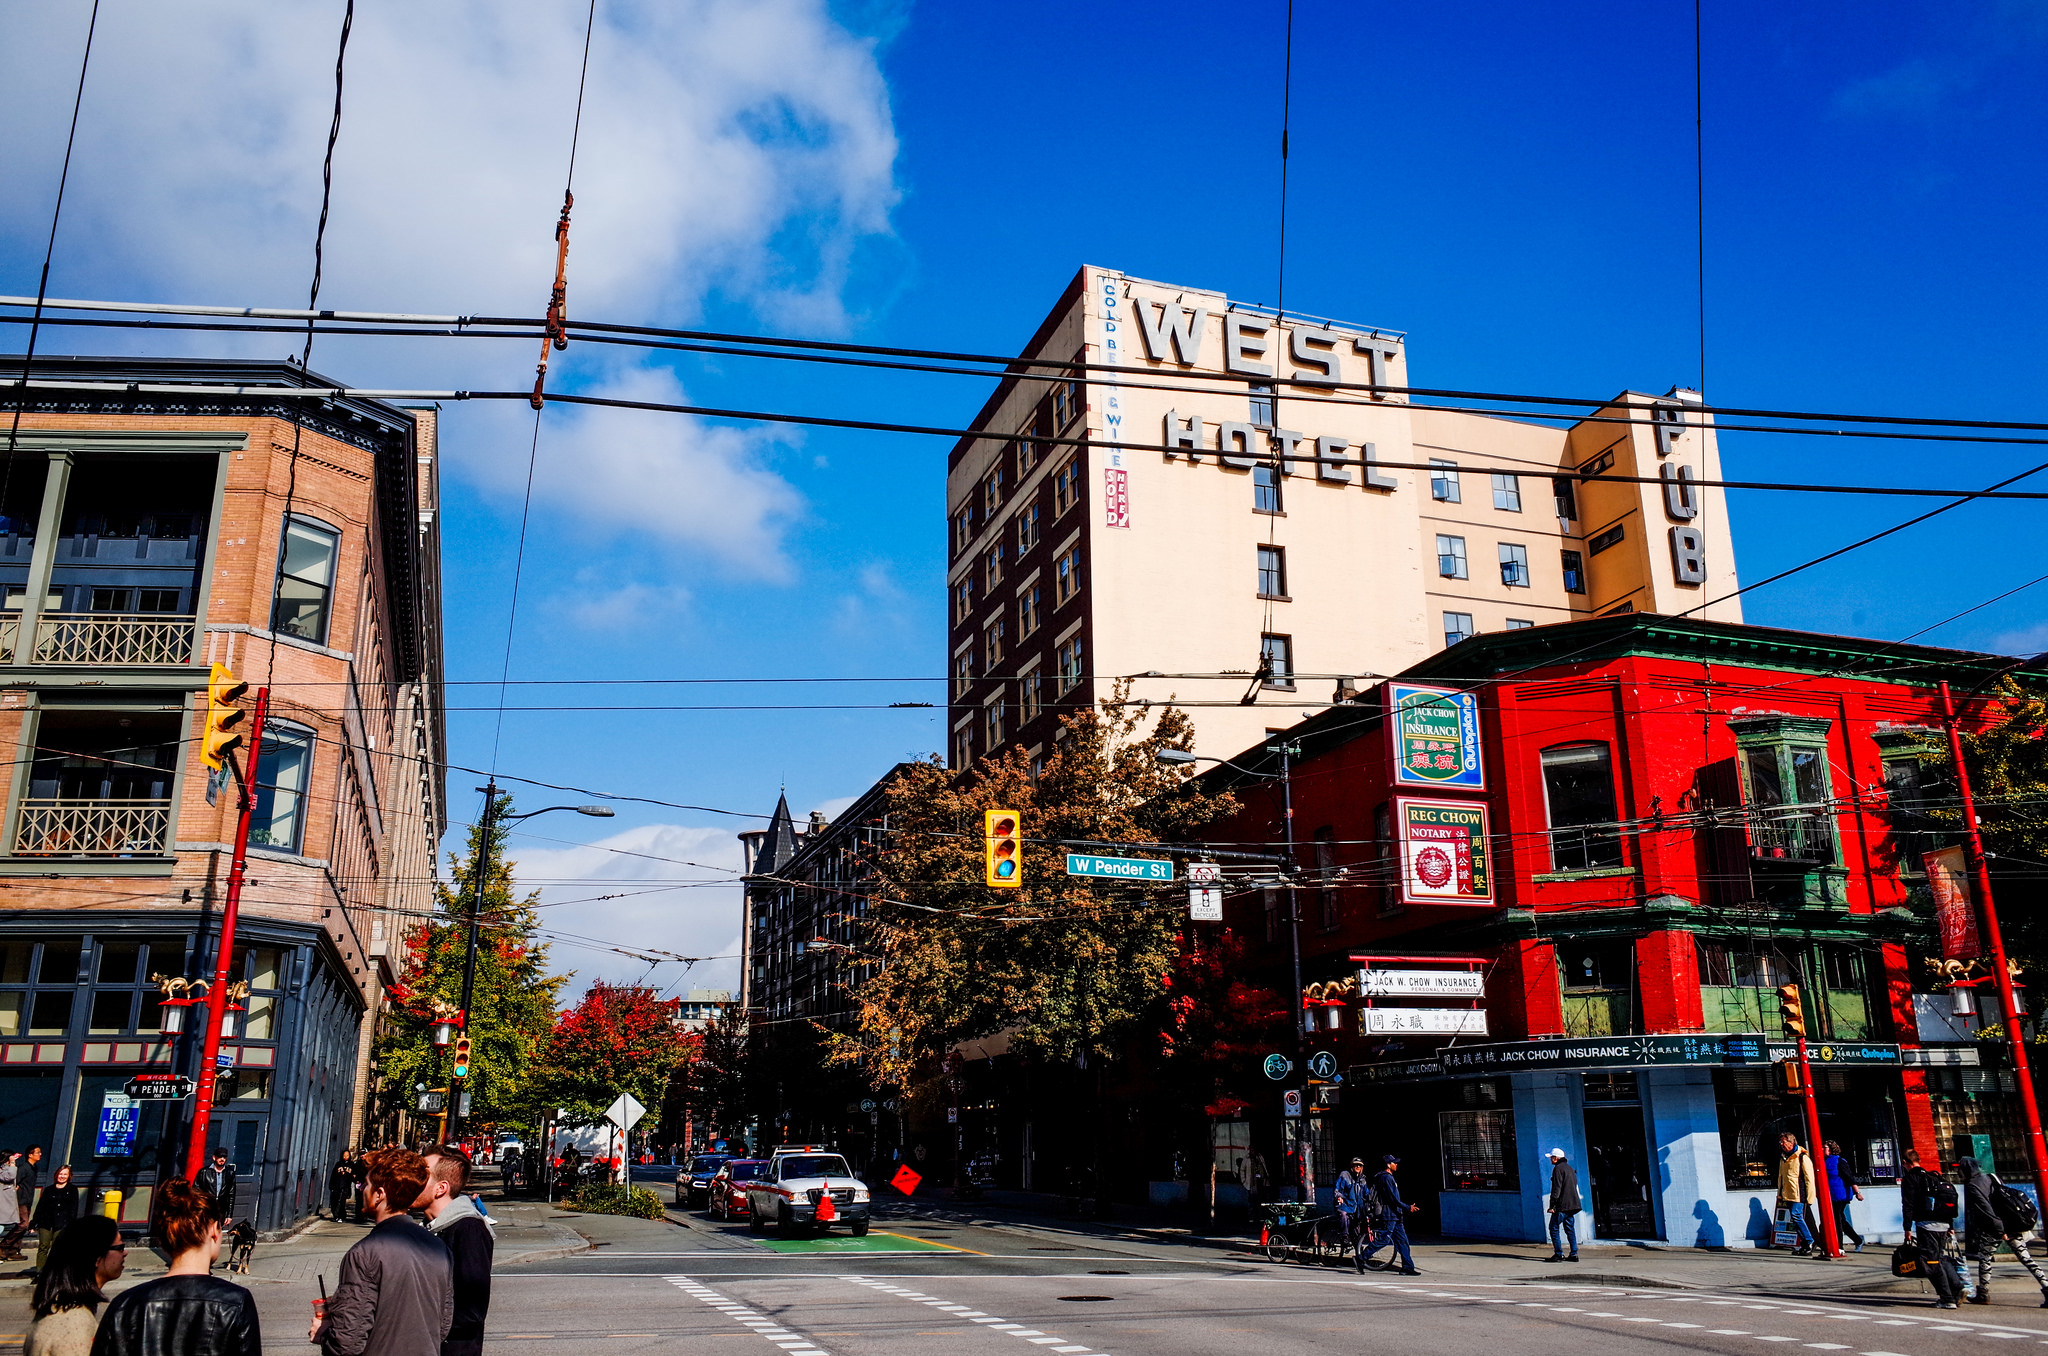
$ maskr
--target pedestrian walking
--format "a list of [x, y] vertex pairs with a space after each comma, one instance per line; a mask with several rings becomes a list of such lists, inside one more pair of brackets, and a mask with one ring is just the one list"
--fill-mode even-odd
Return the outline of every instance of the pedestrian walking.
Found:
[[1901, 1181], [1902, 1214], [1925, 1271], [1936, 1291], [1938, 1309], [1957, 1309], [1963, 1286], [1961, 1267], [1954, 1254], [1955, 1245], [1953, 1223], [1958, 1210], [1957, 1190], [1938, 1173], [1923, 1167], [1917, 1150], [1907, 1149], [1904, 1154], [1905, 1171]]
[[375, 1227], [349, 1249], [341, 1261], [336, 1289], [310, 1327], [309, 1338], [329, 1356], [439, 1356], [454, 1317], [450, 1254], [443, 1242], [405, 1214], [429, 1181], [426, 1162], [420, 1155], [398, 1147], [383, 1147], [361, 1156], [365, 1178], [361, 1203], [376, 1221]]
[[236, 1170], [230, 1162], [225, 1148], [217, 1146], [214, 1150], [210, 1162], [200, 1170], [194, 1179], [196, 1185], [214, 1197], [217, 1217], [224, 1221], [233, 1217], [237, 1183]]
[[1959, 1159], [1959, 1169], [1963, 1179], [1961, 1196], [1965, 1225], [1965, 1258], [1976, 1261], [1976, 1286], [1969, 1300], [1976, 1304], [1989, 1304], [1990, 1266], [2001, 1243], [2010, 1247], [2044, 1292], [2041, 1307], [2048, 1308], [2048, 1273], [2032, 1258], [2025, 1240], [2033, 1221], [2012, 1217], [2011, 1207], [2001, 1204], [2001, 1197], [2012, 1191], [1993, 1173], [1984, 1171], [1973, 1156]]
[[440, 1346], [442, 1356], [481, 1356], [486, 1317], [489, 1308], [494, 1240], [487, 1215], [481, 1212], [475, 1198], [464, 1194], [473, 1166], [465, 1152], [449, 1144], [429, 1152], [425, 1159], [429, 1177], [416, 1205], [426, 1211], [428, 1228], [447, 1248], [452, 1261], [453, 1315], [449, 1333]]
[[1346, 1246], [1354, 1252], [1365, 1245], [1371, 1213], [1369, 1209], [1372, 1187], [1363, 1158], [1354, 1158], [1346, 1171], [1338, 1176], [1333, 1191], [1334, 1203], [1344, 1227]]
[[1396, 1172], [1401, 1161], [1397, 1155], [1387, 1154], [1383, 1159], [1383, 1168], [1373, 1179], [1374, 1200], [1381, 1218], [1382, 1228], [1370, 1236], [1366, 1246], [1358, 1255], [1357, 1265], [1361, 1271], [1371, 1265], [1371, 1257], [1382, 1245], [1391, 1247], [1390, 1260], [1399, 1259], [1401, 1275], [1419, 1275], [1419, 1270], [1414, 1266], [1405, 1224], [1406, 1216], [1420, 1208], [1402, 1201], [1396, 1179]]
[[1781, 1156], [1777, 1180], [1777, 1203], [1794, 1227], [1798, 1241], [1795, 1251], [1798, 1256], [1816, 1254], [1815, 1236], [1808, 1220], [1818, 1218], [1808, 1213], [1817, 1206], [1819, 1197], [1816, 1172], [1811, 1156], [1799, 1143], [1796, 1136], [1788, 1131], [1778, 1137]]
[[68, 1164], [57, 1169], [50, 1187], [40, 1191], [30, 1222], [38, 1237], [38, 1248], [32, 1270], [39, 1275], [45, 1265], [58, 1233], [71, 1224], [78, 1217], [78, 1188], [72, 1181], [72, 1170]]
[[1548, 1203], [1549, 1235], [1554, 1254], [1544, 1260], [1548, 1262], [1578, 1262], [1576, 1231], [1576, 1216], [1583, 1208], [1576, 1171], [1562, 1148], [1553, 1148], [1548, 1156], [1552, 1165], [1550, 1189]]
[[1863, 1197], [1858, 1186], [1849, 1180], [1838, 1142], [1833, 1140], [1823, 1140], [1823, 1167], [1827, 1178], [1829, 1194], [1839, 1239], [1853, 1240], [1853, 1251], [1861, 1252], [1864, 1242], [1863, 1236], [1853, 1227], [1850, 1209], [1851, 1200], [1861, 1201]]
[[17, 1191], [17, 1165], [21, 1156], [19, 1152], [0, 1152], [0, 1260], [21, 1260], [21, 1254], [7, 1240], [17, 1233], [22, 1222]]
[[263, 1356], [256, 1301], [244, 1287], [210, 1275], [222, 1248], [222, 1232], [213, 1197], [190, 1182], [175, 1178], [156, 1188], [152, 1229], [158, 1246], [172, 1257], [166, 1274], [113, 1297], [100, 1321], [91, 1356]]
[[103, 1288], [124, 1272], [127, 1249], [113, 1220], [92, 1214], [76, 1221], [58, 1235], [47, 1266], [38, 1277], [32, 1295], [32, 1319], [22, 1356], [90, 1356], [98, 1323], [98, 1307], [108, 1301]]
[[16, 1156], [12, 1165], [15, 1173], [14, 1198], [16, 1219], [4, 1236], [0, 1236], [0, 1252], [12, 1260], [23, 1260], [18, 1245], [32, 1227], [31, 1220], [37, 1194], [38, 1167], [43, 1155], [42, 1145], [30, 1145], [25, 1152]]
[[331, 1216], [336, 1221], [343, 1221], [350, 1213], [350, 1206], [355, 1190], [355, 1168], [350, 1151], [345, 1147], [329, 1176], [328, 1184]]

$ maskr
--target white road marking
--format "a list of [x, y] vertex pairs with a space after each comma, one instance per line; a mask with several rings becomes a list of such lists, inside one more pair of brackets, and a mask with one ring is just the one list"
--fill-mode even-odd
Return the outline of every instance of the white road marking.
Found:
[[789, 1356], [831, 1356], [810, 1340], [794, 1337], [789, 1330], [774, 1321], [762, 1318], [745, 1306], [736, 1304], [723, 1295], [686, 1277], [670, 1276], [665, 1279], [679, 1290], [711, 1309], [735, 1321], [749, 1332], [771, 1341], [774, 1346]]

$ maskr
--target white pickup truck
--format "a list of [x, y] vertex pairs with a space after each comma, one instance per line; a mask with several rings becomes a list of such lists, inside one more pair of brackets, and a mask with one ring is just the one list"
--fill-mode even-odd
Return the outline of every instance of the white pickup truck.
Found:
[[[867, 1185], [854, 1176], [841, 1154], [806, 1149], [775, 1152], [766, 1173], [748, 1186], [750, 1231], [761, 1233], [772, 1223], [781, 1237], [792, 1238], [811, 1231], [828, 1232], [833, 1223], [844, 1221], [855, 1236], [867, 1235], [870, 1228], [870, 1194]], [[827, 1221], [818, 1219], [820, 1203], [829, 1192], [833, 1208]]]

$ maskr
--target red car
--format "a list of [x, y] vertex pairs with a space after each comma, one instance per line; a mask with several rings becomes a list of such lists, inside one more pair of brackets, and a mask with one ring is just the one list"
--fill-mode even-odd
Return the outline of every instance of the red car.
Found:
[[747, 1189], [749, 1184], [763, 1176], [769, 1168], [768, 1160], [752, 1159], [734, 1159], [725, 1164], [712, 1179], [708, 1188], [707, 1210], [715, 1218], [727, 1221], [748, 1218], [750, 1210]]

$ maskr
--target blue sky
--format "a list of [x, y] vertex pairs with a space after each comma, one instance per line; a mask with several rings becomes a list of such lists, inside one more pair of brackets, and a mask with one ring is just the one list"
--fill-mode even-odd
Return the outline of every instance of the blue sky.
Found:
[[[860, 5], [602, 0], [579, 158], [570, 302], [579, 316], [1010, 352], [1084, 261], [1271, 302], [1276, 287], [1283, 4]], [[1695, 382], [1700, 367], [1691, 6], [1627, 4], [1377, 7], [1297, 3], [1287, 293], [1290, 307], [1405, 330], [1420, 384], [1591, 396]], [[1708, 396], [1724, 404], [2038, 420], [2048, 143], [2048, 4], [1770, 6], [1708, 0], [1703, 9]], [[944, 441], [557, 410], [542, 421], [514, 678], [800, 678], [775, 685], [513, 688], [510, 703], [854, 705], [942, 699]], [[52, 294], [293, 306], [304, 296], [339, 5], [105, 1]], [[351, 308], [537, 313], [548, 284], [584, 9], [576, 0], [468, 0], [433, 9], [364, 0], [357, 16], [323, 304]], [[738, 810], [834, 805], [942, 738], [931, 711], [509, 712], [496, 765], [529, 778]], [[2037, 506], [1975, 505], [1746, 599], [1752, 621], [1892, 639], [2044, 573]], [[531, 426], [520, 411], [451, 406], [444, 423], [450, 676], [497, 679]], [[987, 392], [977, 380], [632, 356], [578, 344], [555, 360], [559, 387], [945, 425], [968, 420]], [[87, 4], [67, 0], [0, 13], [0, 113], [14, 130], [0, 210], [0, 283], [32, 293]], [[518, 854], [533, 878], [666, 884], [724, 879], [736, 863], [729, 817], [624, 807], [618, 820], [536, 819]], [[2030, 448], [1725, 435], [1730, 477], [1979, 486], [2047, 457]], [[1741, 573], [1752, 580], [1918, 512], [1923, 502], [1731, 494]], [[550, 910], [560, 931], [704, 956], [733, 950], [737, 891], [708, 884]], [[357, 384], [519, 386], [533, 355], [518, 347], [322, 341], [314, 366]], [[2020, 653], [2048, 648], [2047, 584], [1923, 638]], [[453, 761], [489, 765], [496, 715], [456, 710]], [[638, 979], [647, 967], [613, 953], [563, 947], [579, 974]], [[57, 347], [134, 352], [138, 343], [72, 333]], [[456, 818], [474, 814], [476, 778], [452, 775]], [[655, 980], [727, 984], [728, 961]], [[459, 686], [451, 708], [495, 705], [495, 687]], [[562, 884], [548, 898], [583, 899], [614, 887]]]

